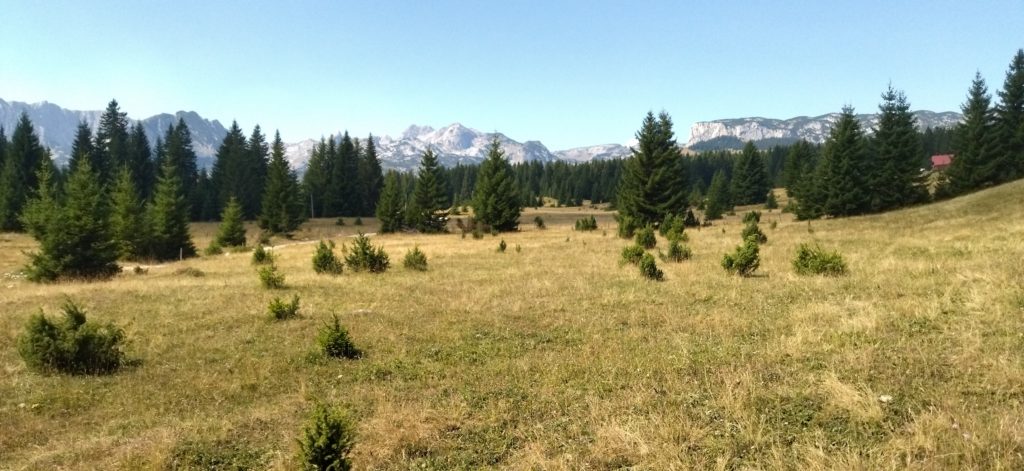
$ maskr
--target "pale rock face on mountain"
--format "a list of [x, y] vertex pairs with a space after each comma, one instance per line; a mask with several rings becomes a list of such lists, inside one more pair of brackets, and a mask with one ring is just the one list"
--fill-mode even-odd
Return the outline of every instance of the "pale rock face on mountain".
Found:
[[[813, 143], [821, 143], [825, 141], [832, 125], [839, 117], [838, 112], [815, 117], [798, 117], [784, 120], [755, 117], [751, 118], [727, 119], [696, 123], [692, 125], [687, 148], [718, 139], [731, 138], [741, 143], [748, 141], [774, 140], [780, 143], [792, 142], [803, 139]], [[953, 127], [961, 121], [962, 117], [959, 113], [947, 112], [915, 111], [920, 129], [943, 127]], [[871, 133], [878, 123], [879, 116], [875, 114], [861, 114], [857, 116], [867, 132]]]
[[572, 162], [585, 162], [593, 160], [610, 160], [630, 157], [632, 153], [630, 147], [618, 144], [606, 144], [601, 145], [569, 149], [555, 152], [555, 156], [560, 160]]

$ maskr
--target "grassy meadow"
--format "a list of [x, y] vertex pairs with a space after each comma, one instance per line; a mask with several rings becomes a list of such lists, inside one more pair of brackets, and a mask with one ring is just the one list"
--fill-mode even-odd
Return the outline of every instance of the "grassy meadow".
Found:
[[[357, 230], [376, 231], [373, 219], [360, 227], [313, 220], [291, 240], [273, 240], [287, 289], [263, 290], [247, 252], [149, 266], [146, 275], [127, 270], [110, 282], [37, 285], [15, 276], [35, 243], [23, 234], [0, 234], [0, 469], [186, 469], [216, 462], [258, 469], [296, 469], [297, 439], [310, 409], [319, 401], [344, 408], [358, 426], [353, 461], [356, 469], [1023, 469], [1024, 458], [1024, 180], [953, 200], [876, 216], [799, 223], [778, 210], [762, 215], [761, 227], [768, 236], [757, 277], [731, 277], [720, 266], [722, 255], [740, 243], [742, 209], [711, 227], [687, 230], [694, 258], [681, 263], [660, 262], [666, 281], [645, 281], [634, 266], [620, 266], [620, 250], [630, 242], [617, 238], [611, 212], [572, 208], [526, 210], [519, 233], [484, 236], [396, 234], [371, 236], [391, 257], [392, 268], [385, 274], [316, 275], [311, 268], [314, 240], [328, 236], [341, 247]], [[130, 366], [110, 376], [41, 375], [27, 370], [16, 349], [16, 338], [30, 315], [41, 310], [55, 317], [66, 295], [85, 307], [91, 320], [112, 321], [126, 328]], [[851, 273], [839, 278], [797, 276], [790, 265], [797, 246], [808, 241], [842, 252]], [[331, 360], [315, 354], [315, 333], [332, 314], [338, 315], [365, 356], [357, 360]], [[266, 311], [272, 297], [301, 296], [300, 319], [272, 323]], [[402, 269], [401, 257], [416, 244], [428, 255], [429, 272]], [[196, 246], [205, 248], [216, 228], [213, 224], [195, 224]], [[575, 233], [574, 220], [594, 213], [599, 230]], [[543, 231], [531, 224], [538, 213], [547, 221]], [[500, 238], [509, 243], [506, 253], [496, 251]]]

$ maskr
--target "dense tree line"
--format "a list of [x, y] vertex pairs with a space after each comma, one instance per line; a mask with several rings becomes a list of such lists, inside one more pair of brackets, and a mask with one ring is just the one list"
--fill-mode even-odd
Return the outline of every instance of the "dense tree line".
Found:
[[331, 137], [320, 141], [312, 150], [303, 179], [303, 185], [313, 217], [352, 217], [373, 215], [383, 187], [383, 176], [373, 137], [369, 136], [364, 144], [358, 139], [352, 139], [346, 131], [340, 138]]

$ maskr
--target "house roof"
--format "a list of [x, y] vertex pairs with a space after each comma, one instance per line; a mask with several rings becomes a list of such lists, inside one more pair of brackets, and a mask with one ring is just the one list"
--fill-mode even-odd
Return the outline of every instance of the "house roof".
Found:
[[950, 165], [954, 156], [953, 154], [940, 154], [938, 155], [933, 155], [931, 158], [931, 162], [933, 167], [941, 167]]

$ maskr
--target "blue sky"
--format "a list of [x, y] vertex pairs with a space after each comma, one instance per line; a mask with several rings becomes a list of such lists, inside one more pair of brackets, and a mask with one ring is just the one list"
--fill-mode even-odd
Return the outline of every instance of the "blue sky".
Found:
[[873, 112], [888, 82], [905, 91], [915, 109], [957, 110], [976, 70], [984, 75], [992, 92], [1001, 86], [1009, 60], [1024, 43], [1024, 1], [706, 1], [368, 1], [364, 2], [122, 1], [42, 1], [0, 0], [0, 99], [32, 102], [46, 100], [71, 109], [100, 109], [114, 97], [133, 118], [191, 109], [210, 119], [280, 130], [286, 142], [347, 130], [355, 134], [398, 134], [412, 123], [440, 127], [456, 121], [483, 131], [500, 131], [517, 140], [540, 140], [553, 150], [630, 140], [648, 109], [669, 111], [684, 142], [694, 121], [751, 116], [784, 118], [833, 112], [850, 103], [860, 112]]

